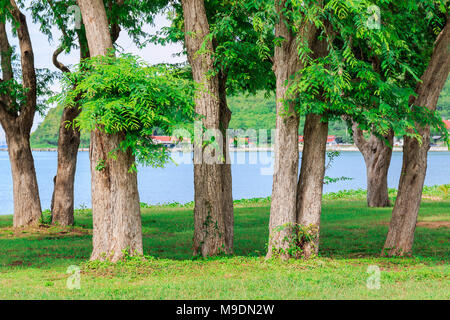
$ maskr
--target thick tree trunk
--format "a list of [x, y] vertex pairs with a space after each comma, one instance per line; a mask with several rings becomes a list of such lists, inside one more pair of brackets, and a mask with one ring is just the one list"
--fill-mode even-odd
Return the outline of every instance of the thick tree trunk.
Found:
[[274, 70], [276, 77], [276, 98], [277, 108], [276, 133], [274, 151], [275, 155], [273, 185], [269, 227], [270, 231], [267, 258], [275, 255], [286, 260], [294, 255], [289, 249], [293, 246], [291, 242], [297, 219], [297, 192], [299, 155], [298, 140], [299, 118], [295, 109], [295, 97], [287, 97], [287, 91], [295, 75], [303, 66], [299, 59], [298, 50], [299, 43], [305, 41], [311, 45], [316, 39], [317, 30], [313, 24], [305, 25], [300, 34], [294, 35], [289, 27], [289, 23], [283, 13], [286, 8], [286, 1], [281, 1], [276, 4], [280, 19], [276, 26], [276, 36], [283, 39], [282, 44], [275, 47]]
[[[422, 196], [422, 192], [427, 168], [427, 154], [429, 149], [430, 139], [430, 127], [418, 127], [418, 131], [422, 138], [422, 143], [413, 138], [405, 137], [402, 172], [400, 177], [399, 188], [396, 202], [394, 207], [387, 237], [382, 254], [389, 256], [401, 256], [411, 254], [414, 240], [414, 234]], [[432, 111], [436, 109], [437, 102], [441, 91], [444, 86], [450, 71], [450, 55], [448, 49], [450, 45], [450, 20], [447, 16], [447, 23], [437, 40], [431, 60], [416, 90], [417, 97], [411, 104], [425, 107]]]
[[18, 128], [14, 130], [5, 132], [8, 146], [8, 150], [11, 166], [13, 184], [14, 206], [14, 210], [13, 227], [21, 227], [39, 224], [42, 214], [39, 195], [39, 191], [37, 181], [34, 163], [29, 141], [29, 133], [24, 133]]
[[392, 151], [394, 134], [392, 130], [384, 137], [389, 144], [372, 134], [368, 140], [364, 138], [363, 133], [356, 123], [353, 125], [354, 141], [364, 158], [366, 166], [367, 178], [367, 203], [369, 207], [389, 207], [390, 203], [388, 193], [388, 173], [392, 157]]
[[[296, 236], [297, 258], [302, 257], [306, 259], [314, 255], [318, 255], [319, 247], [320, 226], [322, 203], [323, 188], [325, 171], [326, 151], [326, 146], [328, 134], [328, 122], [322, 122], [322, 115], [312, 114], [306, 114], [304, 130], [304, 145], [302, 154], [301, 169], [297, 189], [297, 197], [296, 206], [297, 212], [296, 221], [298, 234]], [[315, 30], [314, 37], [310, 40], [312, 53], [313, 57], [317, 59], [328, 55], [328, 44], [325, 39], [321, 39], [319, 35], [322, 30]], [[322, 97], [316, 97], [319, 99], [325, 99]]]
[[296, 203], [299, 159], [298, 137], [299, 119], [293, 103], [286, 101], [288, 87], [287, 82], [301, 67], [297, 50], [297, 39], [288, 28], [285, 16], [281, 13], [285, 8], [285, 1], [281, 1], [277, 7], [280, 17], [280, 21], [276, 26], [276, 36], [284, 39], [283, 43], [275, 48], [274, 65], [274, 70], [276, 77], [276, 107], [277, 111], [276, 124], [276, 132], [274, 150], [275, 156], [272, 197], [270, 213], [269, 232], [270, 230], [267, 258], [274, 256], [279, 256], [283, 259], [289, 258], [289, 242], [284, 240], [290, 237], [296, 218]]
[[[137, 184], [137, 174], [129, 171], [135, 159], [131, 153], [119, 151], [115, 153], [116, 159], [110, 158], [109, 153], [119, 147], [121, 141], [125, 138], [123, 134], [109, 135], [97, 130], [92, 131], [91, 138], [90, 157], [91, 165], [93, 229], [93, 251], [90, 260], [110, 260], [114, 262], [120, 260], [124, 255], [124, 250], [133, 255], [142, 255], [143, 253], [139, 194]], [[105, 55], [113, 47], [104, 5], [102, 0], [78, 0], [84, 23], [91, 56]]]
[[306, 118], [304, 130], [304, 146], [302, 154], [301, 171], [298, 184], [297, 205], [297, 225], [305, 229], [300, 231], [308, 233], [300, 239], [298, 245], [300, 257], [308, 258], [318, 253], [319, 245], [319, 237], [322, 201], [324, 174], [325, 176], [326, 147], [328, 132], [328, 122], [321, 122], [322, 116], [314, 114], [308, 114]]
[[[214, 150], [211, 146], [203, 147], [200, 141], [196, 141], [194, 153], [194, 179], [195, 197], [194, 220], [194, 255], [210, 256], [225, 253], [230, 253], [232, 249], [228, 246], [232, 243], [229, 235], [230, 229], [225, 226], [231, 223], [230, 211], [230, 193], [227, 189], [231, 182], [223, 182], [231, 178], [223, 157], [224, 155], [223, 137], [217, 140], [221, 146]], [[201, 115], [204, 128], [208, 130], [214, 130], [216, 135], [221, 134], [221, 122], [227, 117], [226, 110], [221, 110], [218, 75], [210, 75], [209, 73], [214, 70], [214, 64], [212, 56], [213, 46], [211, 42], [206, 43], [206, 52], [198, 54], [203, 45], [205, 38], [210, 32], [203, 0], [182, 0], [186, 36], [185, 40], [189, 61], [192, 68], [194, 81], [201, 86], [195, 100], [196, 113]]]
[[[5, 131], [11, 165], [13, 184], [14, 206], [14, 214], [13, 223], [14, 227], [24, 227], [39, 224], [42, 214], [36, 175], [29, 139], [36, 109], [36, 74], [34, 64], [34, 54], [25, 15], [22, 14], [15, 1], [10, 0], [11, 7], [10, 11], [16, 27], [20, 50], [22, 81], [22, 85], [25, 91], [25, 98], [23, 102], [16, 101], [14, 96], [9, 95], [6, 88], [6, 94], [0, 95], [0, 121]], [[0, 82], [12, 80], [14, 76], [11, 60], [12, 52], [4, 23], [0, 23], [0, 45], [2, 76]]]
[[[52, 223], [63, 226], [70, 226], [74, 224], [74, 185], [77, 162], [78, 151], [80, 143], [80, 133], [78, 129], [73, 126], [66, 127], [77, 118], [81, 111], [78, 106], [73, 108], [65, 108], [61, 117], [58, 142], [58, 154], [57, 173], [54, 179], [54, 189], [51, 206], [52, 218]], [[80, 34], [80, 58], [84, 59], [89, 57], [89, 51], [86, 42], [82, 40]], [[57, 58], [59, 54], [63, 50], [58, 49], [53, 56], [53, 63], [63, 72], [70, 72], [70, 70], [59, 62]]]

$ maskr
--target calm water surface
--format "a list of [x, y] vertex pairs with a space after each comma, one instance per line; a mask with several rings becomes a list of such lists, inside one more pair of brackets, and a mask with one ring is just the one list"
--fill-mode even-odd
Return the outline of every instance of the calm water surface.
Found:
[[[162, 169], [143, 167], [139, 168], [138, 178], [141, 201], [150, 204], [177, 202], [184, 203], [192, 201], [194, 196], [193, 185], [193, 167], [191, 162], [186, 163], [190, 158], [189, 154], [181, 155], [177, 153], [176, 158], [178, 165], [171, 163]], [[272, 186], [272, 153], [268, 152], [254, 153], [237, 152], [232, 154], [233, 192], [235, 199], [266, 197], [271, 194]], [[366, 188], [366, 174], [364, 160], [359, 152], [343, 152], [340, 157], [336, 159], [331, 168], [326, 172], [329, 177], [338, 177], [345, 176], [353, 179], [325, 186], [325, 192], [332, 192], [351, 189]], [[34, 152], [34, 157], [40, 191], [40, 195], [43, 209], [49, 209], [53, 190], [53, 178], [56, 172], [57, 152]], [[90, 182], [89, 159], [87, 152], [79, 152], [78, 157], [78, 165], [75, 183], [75, 204], [76, 208], [83, 206], [90, 207]], [[429, 156], [428, 169], [425, 185], [432, 185], [450, 183], [450, 152], [431, 152]], [[12, 184], [9, 161], [7, 152], [0, 152], [0, 214], [13, 214]], [[397, 188], [402, 162], [402, 153], [394, 152], [389, 174], [389, 187]]]

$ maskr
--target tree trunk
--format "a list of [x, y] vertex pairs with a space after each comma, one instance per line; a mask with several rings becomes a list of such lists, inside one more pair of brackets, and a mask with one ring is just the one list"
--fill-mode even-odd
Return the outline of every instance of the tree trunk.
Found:
[[[302, 257], [307, 259], [314, 255], [317, 255], [319, 250], [319, 241], [323, 188], [325, 171], [326, 151], [326, 147], [329, 123], [322, 121], [322, 115], [312, 114], [306, 114], [304, 130], [304, 145], [302, 155], [301, 169], [297, 189], [297, 194], [296, 207], [297, 211], [296, 220], [297, 227], [296, 242], [297, 258]], [[314, 36], [310, 41], [312, 54], [315, 59], [327, 56], [329, 52], [326, 40], [320, 37], [321, 29], [313, 31]], [[317, 99], [325, 100], [323, 96], [318, 96]], [[325, 27], [329, 29], [328, 22]]]
[[[14, 96], [10, 95], [6, 87], [6, 94], [0, 95], [0, 121], [5, 131], [11, 165], [13, 184], [14, 206], [14, 214], [13, 223], [14, 227], [24, 227], [39, 224], [42, 215], [39, 192], [33, 158], [30, 146], [30, 133], [36, 110], [37, 91], [36, 86], [36, 75], [34, 63], [34, 54], [25, 15], [21, 13], [14, 0], [10, 0], [11, 7], [10, 11], [16, 27], [20, 50], [22, 81], [22, 85], [25, 92], [25, 98], [22, 103], [16, 101]], [[12, 52], [4, 23], [0, 23], [0, 49], [2, 76], [0, 82], [12, 80], [14, 76], [12, 65]]]
[[[232, 243], [229, 236], [230, 229], [225, 226], [231, 224], [230, 191], [227, 186], [231, 184], [231, 177], [223, 159], [225, 146], [221, 145], [218, 149], [214, 149], [210, 146], [202, 146], [202, 142], [196, 141], [194, 153], [194, 179], [195, 197], [194, 220], [194, 255], [210, 256], [225, 253], [230, 253], [232, 249], [228, 246]], [[182, 0], [185, 25], [185, 42], [189, 61], [192, 68], [194, 81], [201, 86], [195, 98], [195, 110], [202, 118], [202, 122], [205, 129], [214, 131], [216, 136], [221, 134], [221, 123], [227, 116], [226, 108], [221, 110], [218, 75], [209, 75], [214, 69], [214, 62], [212, 57], [213, 47], [212, 42], [207, 42], [205, 46], [206, 52], [198, 53], [210, 31], [203, 0]], [[219, 144], [223, 144], [224, 139], [221, 137], [216, 140]]]
[[[430, 145], [430, 126], [418, 127], [418, 132], [422, 138], [422, 144], [415, 138], [405, 137], [402, 172], [400, 177], [399, 188], [396, 202], [394, 207], [387, 237], [382, 254], [389, 256], [401, 256], [411, 254], [414, 240], [414, 234], [422, 196], [422, 192], [427, 168], [427, 155]], [[436, 107], [440, 93], [445, 84], [450, 71], [450, 55], [448, 49], [450, 45], [450, 17], [447, 15], [447, 24], [437, 39], [433, 54], [426, 70], [416, 90], [417, 98], [411, 98], [413, 105], [425, 107], [432, 111], [436, 110]]]
[[364, 158], [367, 172], [367, 203], [369, 207], [389, 207], [390, 205], [388, 190], [388, 173], [392, 157], [392, 151], [394, 135], [393, 131], [391, 131], [384, 137], [389, 144], [372, 134], [368, 141], [364, 138], [363, 133], [356, 123], [353, 125], [354, 141]]
[[[116, 151], [116, 159], [110, 158], [109, 153], [119, 147], [121, 141], [125, 138], [124, 134], [109, 135], [96, 128], [91, 135], [90, 158], [91, 164], [93, 231], [93, 251], [90, 260], [110, 260], [114, 262], [120, 260], [124, 255], [125, 250], [132, 255], [142, 255], [143, 253], [139, 194], [137, 184], [137, 174], [129, 171], [135, 160], [131, 152]], [[84, 23], [91, 56], [105, 55], [113, 47], [104, 5], [102, 0], [78, 0]]]
[[[70, 124], [77, 118], [81, 111], [79, 106], [72, 108], [64, 108], [60, 123], [58, 143], [58, 156], [57, 173], [54, 179], [54, 190], [52, 198], [51, 210], [52, 214], [52, 223], [63, 226], [70, 226], [74, 224], [74, 184], [77, 162], [78, 151], [80, 143], [80, 133], [78, 129], [73, 126], [67, 127]], [[63, 51], [58, 48], [53, 57], [54, 65], [63, 72], [71, 72], [68, 68], [58, 62], [57, 57]], [[80, 40], [80, 59], [85, 59], [89, 57], [89, 51], [85, 43], [79, 34]]]
[[75, 108], [65, 108], [61, 119], [59, 132], [58, 147], [58, 156], [57, 173], [54, 180], [54, 189], [51, 208], [52, 216], [52, 223], [63, 226], [70, 226], [74, 224], [74, 184], [77, 160], [78, 150], [80, 142], [80, 131], [73, 127], [66, 128], [68, 122], [73, 122], [75, 118], [79, 115], [79, 109]]
[[277, 112], [275, 145], [274, 150], [275, 155], [273, 185], [269, 228], [270, 232], [267, 259], [275, 255], [283, 259], [295, 257], [296, 253], [290, 251], [294, 228], [297, 222], [297, 196], [299, 153], [298, 142], [299, 118], [295, 109], [295, 101], [297, 97], [287, 97], [287, 91], [292, 82], [295, 75], [303, 66], [299, 59], [298, 44], [306, 42], [311, 46], [315, 46], [318, 29], [309, 22], [301, 28], [301, 33], [294, 35], [289, 27], [289, 22], [283, 13], [286, 8], [287, 1], [282, 0], [275, 5], [280, 18], [275, 30], [276, 36], [283, 39], [282, 44], [275, 47], [274, 70], [276, 77], [276, 96]]
[[234, 210], [232, 188], [232, 172], [231, 167], [228, 136], [227, 135], [227, 131], [231, 118], [232, 113], [227, 104], [227, 76], [220, 72], [219, 77], [219, 89], [220, 111], [220, 124], [223, 140], [223, 152], [226, 163], [222, 165], [222, 179], [223, 209], [225, 220], [225, 239], [227, 252], [232, 253], [234, 244]]
[[274, 64], [274, 70], [276, 77], [276, 104], [277, 114], [276, 118], [275, 155], [273, 185], [269, 227], [270, 234], [267, 259], [275, 255], [283, 259], [289, 258], [289, 244], [285, 239], [289, 238], [296, 218], [296, 203], [299, 159], [298, 137], [299, 119], [293, 103], [286, 101], [288, 87], [287, 82], [301, 67], [297, 50], [297, 39], [289, 29], [285, 16], [281, 13], [285, 6], [286, 1], [282, 1], [276, 6], [280, 16], [280, 21], [276, 26], [276, 36], [285, 39], [281, 45], [275, 47]]
[[18, 127], [14, 131], [6, 130], [6, 136], [11, 167], [13, 183], [14, 207], [13, 227], [20, 227], [29, 226], [39, 224], [42, 214], [39, 195], [39, 191], [37, 181], [34, 163], [29, 141], [29, 133], [22, 133]]
[[[328, 132], [328, 122], [321, 122], [322, 116], [314, 114], [308, 114], [306, 117], [304, 131], [304, 146], [302, 154], [301, 170], [298, 184], [297, 205], [297, 222], [298, 226], [307, 229], [301, 230], [307, 232], [306, 237], [299, 238], [298, 248], [300, 256], [307, 258], [318, 253], [319, 245], [319, 237], [322, 201], [324, 174], [325, 176], [326, 147]], [[312, 240], [308, 240], [309, 236]]]

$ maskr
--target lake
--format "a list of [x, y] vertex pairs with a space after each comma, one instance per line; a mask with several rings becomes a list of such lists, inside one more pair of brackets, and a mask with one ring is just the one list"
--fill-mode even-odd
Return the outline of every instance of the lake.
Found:
[[[140, 167], [138, 177], [141, 202], [152, 204], [176, 202], [183, 203], [193, 201], [194, 196], [193, 183], [193, 168], [190, 154], [184, 154], [174, 153], [175, 159], [178, 164], [170, 163], [164, 168], [156, 168]], [[273, 160], [271, 152], [232, 152], [233, 194], [235, 199], [240, 199], [271, 196], [272, 188], [272, 168]], [[331, 168], [326, 172], [329, 177], [348, 177], [353, 179], [324, 186], [325, 192], [333, 192], [352, 189], [366, 188], [366, 170], [362, 155], [358, 152], [343, 152], [340, 157], [335, 160]], [[49, 209], [53, 190], [53, 178], [56, 172], [57, 152], [33, 152], [43, 210]], [[90, 177], [88, 152], [79, 152], [78, 157], [78, 164], [75, 185], [75, 208], [90, 207]], [[450, 152], [429, 152], [428, 170], [425, 184], [429, 186], [433, 185], [450, 183]], [[13, 214], [13, 202], [12, 183], [8, 153], [0, 150], [0, 214]], [[389, 187], [397, 188], [402, 164], [402, 153], [394, 152], [389, 174]]]

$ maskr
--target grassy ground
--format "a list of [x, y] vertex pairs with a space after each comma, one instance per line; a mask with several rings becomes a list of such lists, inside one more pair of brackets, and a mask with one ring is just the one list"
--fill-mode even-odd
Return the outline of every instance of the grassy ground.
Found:
[[[340, 195], [327, 196], [324, 205], [320, 256], [312, 260], [282, 262], [264, 259], [268, 230], [269, 208], [267, 200], [239, 201], [236, 210], [235, 256], [203, 260], [191, 258], [191, 242], [193, 234], [192, 208], [186, 207], [151, 207], [143, 209], [144, 248], [147, 259], [130, 258], [115, 265], [104, 263], [87, 263], [91, 249], [91, 217], [88, 210], [77, 210], [75, 228], [42, 227], [35, 230], [15, 230], [11, 228], [12, 216], [0, 216], [0, 299], [407, 299], [450, 299], [449, 239], [450, 201], [433, 197], [423, 202], [416, 234], [413, 258], [379, 258], [387, 231], [391, 209], [368, 209], [362, 199], [344, 193]], [[69, 290], [66, 285], [70, 275], [66, 272], [71, 264], [81, 267], [81, 290]], [[371, 291], [366, 285], [369, 276], [368, 269], [373, 264], [381, 269], [381, 289]]]

